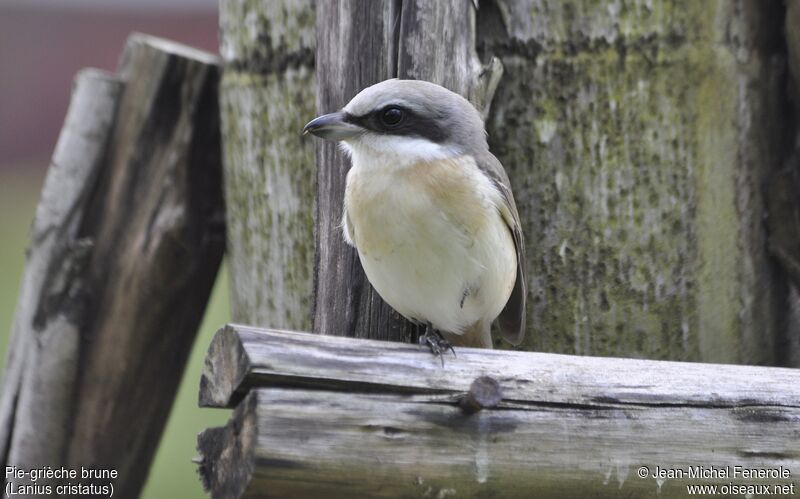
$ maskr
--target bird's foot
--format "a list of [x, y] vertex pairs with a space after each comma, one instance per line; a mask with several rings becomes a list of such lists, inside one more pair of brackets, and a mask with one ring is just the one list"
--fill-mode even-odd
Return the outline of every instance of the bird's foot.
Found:
[[453, 346], [444, 337], [442, 333], [435, 329], [429, 321], [427, 324], [425, 333], [419, 337], [419, 345], [427, 345], [435, 356], [439, 357], [443, 367], [444, 365], [444, 354], [449, 350], [456, 356]]

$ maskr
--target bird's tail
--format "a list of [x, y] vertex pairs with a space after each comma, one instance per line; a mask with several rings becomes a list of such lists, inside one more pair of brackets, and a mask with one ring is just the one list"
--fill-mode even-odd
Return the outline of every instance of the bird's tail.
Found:
[[466, 328], [462, 334], [443, 333], [446, 339], [454, 346], [481, 348], [493, 348], [491, 333], [491, 322], [482, 321], [478, 321]]

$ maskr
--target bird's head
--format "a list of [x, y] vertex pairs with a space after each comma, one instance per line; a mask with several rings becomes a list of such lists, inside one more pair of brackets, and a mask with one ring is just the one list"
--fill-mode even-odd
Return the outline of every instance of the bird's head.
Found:
[[329, 140], [340, 141], [346, 151], [355, 157], [368, 157], [403, 164], [442, 159], [475, 153], [488, 148], [482, 120], [477, 110], [463, 97], [438, 85], [426, 81], [390, 79], [366, 88], [354, 97], [341, 111], [321, 116], [308, 123], [302, 131]]

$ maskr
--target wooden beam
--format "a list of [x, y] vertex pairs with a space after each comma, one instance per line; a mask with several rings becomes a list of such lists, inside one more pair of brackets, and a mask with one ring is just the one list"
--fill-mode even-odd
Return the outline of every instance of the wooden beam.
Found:
[[[800, 418], [799, 371], [791, 369], [574, 356], [461, 348], [442, 365], [428, 351], [406, 344], [267, 330], [231, 325], [219, 330], [210, 348], [201, 384], [200, 400], [203, 406], [238, 407], [227, 427], [208, 430], [200, 435], [201, 474], [213, 497], [256, 497], [264, 495], [306, 497], [367, 497], [427, 496], [578, 497], [590, 492], [597, 497], [641, 496], [660, 492], [663, 497], [685, 496], [687, 484], [789, 484], [791, 480], [764, 480], [689, 478], [689, 467], [735, 471], [733, 467], [800, 470], [800, 453], [796, 445]], [[462, 403], [475, 379], [486, 375], [499, 383], [503, 398], [496, 406], [468, 414]], [[687, 471], [683, 478], [653, 478], [656, 469]], [[648, 466], [647, 479], [636, 476], [641, 466]]]
[[381, 392], [457, 394], [466, 392], [475, 378], [486, 375], [501, 381], [506, 401], [585, 405], [605, 407], [609, 404], [707, 405], [713, 397], [713, 405], [728, 407], [749, 406], [755, 403], [778, 406], [800, 407], [800, 396], [796, 389], [800, 380], [800, 371], [794, 369], [579, 356], [530, 352], [458, 348], [456, 356], [446, 356], [444, 366], [427, 350], [414, 345], [372, 340], [352, 341], [338, 337], [262, 329], [239, 325], [228, 325], [218, 332], [211, 343], [201, 381], [200, 404], [209, 407], [233, 407], [253, 387], [278, 386], [312, 386], [341, 390], [354, 389]]
[[[224, 248], [224, 230], [217, 94], [218, 68], [215, 56], [174, 43], [136, 34], [128, 40], [117, 76], [111, 77], [82, 72], [39, 206], [14, 329], [0, 415], [4, 430], [2, 464], [27, 469], [45, 466], [76, 468], [87, 466], [117, 471], [113, 492], [120, 497], [136, 497], [143, 485], [216, 276]], [[30, 476], [7, 478], [13, 488], [30, 485]]]

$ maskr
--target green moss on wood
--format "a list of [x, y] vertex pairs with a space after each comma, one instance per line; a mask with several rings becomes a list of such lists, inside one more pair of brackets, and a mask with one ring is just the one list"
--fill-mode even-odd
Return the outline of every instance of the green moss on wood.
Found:
[[222, 82], [222, 108], [225, 133], [225, 185], [232, 281], [233, 319], [247, 323], [301, 329], [310, 329], [309, 311], [312, 285], [313, 251], [314, 182], [315, 171], [313, 146], [300, 133], [307, 118], [314, 115], [313, 74], [302, 67], [297, 71], [261, 76], [226, 72]]
[[313, 63], [315, 32], [314, 4], [308, 0], [274, 0], [266, 2], [262, 0], [223, 0], [220, 6], [221, 52], [227, 66], [251, 72], [280, 72], [289, 67], [305, 66], [313, 69]]
[[758, 289], [772, 285], [770, 265], [759, 242], [764, 228], [754, 221], [763, 214], [759, 202], [742, 201], [742, 197], [758, 199], [758, 183], [778, 159], [766, 153], [752, 161], [740, 152], [779, 149], [777, 138], [756, 130], [755, 121], [771, 124], [770, 92], [776, 91], [764, 78], [766, 58], [773, 56], [758, 43], [764, 19], [737, 11], [724, 2], [569, 2], [527, 1], [505, 5], [506, 34], [488, 41], [487, 51], [501, 54], [506, 71], [494, 100], [488, 125], [491, 147], [509, 171], [528, 239], [531, 335], [524, 346], [530, 349], [581, 354], [735, 362], [770, 363], [774, 357], [772, 342], [778, 322], [774, 305], [782, 296]]
[[270, 327], [311, 330], [310, 316], [314, 257], [313, 251], [314, 209], [316, 171], [313, 143], [301, 136], [302, 127], [315, 113], [315, 87], [313, 65], [314, 29], [313, 5], [309, 2], [222, 1], [221, 10], [222, 52], [226, 65], [220, 88], [225, 170], [225, 186], [231, 283], [232, 317], [234, 321]]

